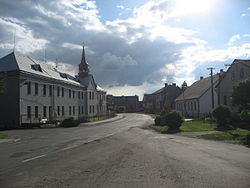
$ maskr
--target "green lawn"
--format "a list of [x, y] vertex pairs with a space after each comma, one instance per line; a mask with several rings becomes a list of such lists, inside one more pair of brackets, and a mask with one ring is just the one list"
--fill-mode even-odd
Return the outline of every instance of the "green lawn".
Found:
[[162, 126], [150, 125], [149, 127], [154, 130], [160, 133], [165, 133], [167, 131], [168, 127], [166, 126]]
[[87, 122], [92, 122], [99, 121], [111, 118], [113, 118], [113, 116], [102, 116], [100, 117], [95, 117], [87, 119]]
[[211, 131], [215, 130], [216, 126], [216, 124], [214, 123], [212, 123], [204, 121], [199, 121], [196, 120], [192, 121], [187, 121], [183, 123], [181, 127], [180, 126], [181, 131], [186, 132], [196, 132]]
[[250, 132], [249, 130], [237, 128], [238, 129], [225, 131], [220, 131], [220, 133], [208, 134], [199, 136], [199, 138], [207, 139], [212, 140], [225, 141], [229, 141], [233, 143], [244, 144], [250, 146]]
[[[184, 132], [196, 132], [211, 131], [215, 130], [216, 126], [216, 124], [215, 123], [211, 123], [203, 121], [185, 121], [187, 122], [183, 122], [182, 126], [180, 128], [181, 131]], [[154, 130], [161, 133], [165, 133], [167, 131], [167, 127], [166, 126], [162, 126], [150, 125], [149, 127]]]
[[7, 134], [3, 133], [0, 133], [0, 139], [2, 139], [7, 138]]

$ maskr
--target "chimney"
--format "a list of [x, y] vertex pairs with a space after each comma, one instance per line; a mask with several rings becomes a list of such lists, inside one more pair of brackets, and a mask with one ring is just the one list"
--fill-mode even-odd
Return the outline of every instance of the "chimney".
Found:
[[202, 76], [200, 76], [200, 80], [201, 80], [205, 77]]
[[173, 86], [176, 86], [176, 83], [172, 83]]
[[165, 87], [169, 86], [168, 85], [168, 83], [165, 83]]

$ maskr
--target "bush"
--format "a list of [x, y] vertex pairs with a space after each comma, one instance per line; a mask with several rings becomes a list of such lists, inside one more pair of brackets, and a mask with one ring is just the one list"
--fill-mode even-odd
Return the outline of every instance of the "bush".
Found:
[[155, 125], [162, 126], [166, 125], [165, 116], [159, 116], [155, 118]]
[[225, 127], [229, 121], [230, 119], [231, 112], [229, 107], [224, 105], [220, 105], [216, 107], [215, 107], [212, 112], [213, 117], [216, 119], [216, 123], [217, 122], [219, 127]]
[[240, 119], [247, 122], [250, 122], [250, 112], [244, 111], [242, 111], [240, 115]]
[[183, 118], [180, 113], [174, 110], [170, 111], [165, 117], [166, 125], [168, 126], [168, 130], [172, 131], [173, 130], [179, 130], [180, 127], [183, 122]]
[[68, 118], [62, 121], [60, 125], [62, 127], [66, 127], [64, 128], [69, 127], [74, 127], [78, 125], [78, 123], [76, 122], [77, 121], [72, 118], [74, 117], [69, 117], [71, 118]]

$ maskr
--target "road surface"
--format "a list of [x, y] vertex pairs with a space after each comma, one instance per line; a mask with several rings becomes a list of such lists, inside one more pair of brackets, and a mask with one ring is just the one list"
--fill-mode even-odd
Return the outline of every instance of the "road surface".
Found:
[[14, 130], [4, 132], [21, 139], [14, 142], [0, 143], [0, 187], [63, 187], [105, 187], [109, 188], [126, 187], [154, 187], [158, 188], [163, 187], [231, 187], [250, 187], [250, 149], [244, 146], [184, 137], [173, 135], [167, 135], [159, 134], [146, 127], [154, 121], [149, 116], [141, 114], [124, 114], [125, 117], [113, 122], [85, 127], [44, 129]]

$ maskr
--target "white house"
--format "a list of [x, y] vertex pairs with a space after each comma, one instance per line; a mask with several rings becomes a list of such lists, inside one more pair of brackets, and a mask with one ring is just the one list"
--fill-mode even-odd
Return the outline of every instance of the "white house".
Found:
[[13, 52], [5, 56], [0, 59], [0, 77], [3, 84], [2, 91], [0, 94], [0, 127], [17, 127], [26, 124], [33, 124], [38, 123], [43, 117], [51, 121], [61, 121], [72, 116], [75, 119], [83, 117], [90, 117], [100, 115], [104, 115], [106, 112], [106, 92], [99, 87], [95, 83], [93, 75], [89, 74], [88, 64], [85, 58], [84, 48], [83, 47], [82, 59], [79, 65], [79, 72], [77, 76], [62, 72], [61, 72], [45, 63], [17, 53]]
[[[212, 104], [211, 77], [207, 77], [207, 78], [200, 77], [200, 80], [194, 82], [191, 86], [186, 88], [184, 92], [178, 96], [175, 100], [175, 109], [181, 112], [184, 116], [193, 117], [202, 117], [207, 115], [211, 112], [212, 108]], [[223, 72], [213, 75], [213, 83], [214, 91], [213, 89], [214, 97], [214, 106], [218, 105], [217, 100], [217, 94], [215, 90], [215, 85], [218, 83], [219, 77], [222, 73]]]

